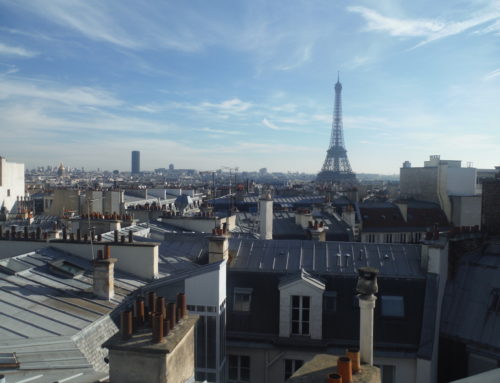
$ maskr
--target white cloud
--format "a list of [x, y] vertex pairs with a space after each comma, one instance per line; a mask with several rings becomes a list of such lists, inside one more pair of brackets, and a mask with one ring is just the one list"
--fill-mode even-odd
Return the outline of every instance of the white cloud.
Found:
[[287, 131], [298, 132], [302, 132], [306, 131], [304, 129], [300, 129], [288, 127], [285, 127], [279, 126], [274, 123], [270, 121], [266, 118], [264, 118], [261, 122], [264, 126], [272, 130], [277, 131]]
[[241, 131], [235, 130], [230, 130], [216, 129], [205, 127], [206, 128], [197, 129], [200, 131], [217, 134], [226, 135], [244, 135], [245, 133]]
[[483, 78], [485, 80], [491, 80], [499, 76], [500, 76], [500, 68], [497, 69], [492, 71], [486, 74]]
[[[405, 37], [421, 37], [425, 38], [413, 48], [418, 47], [433, 41], [462, 33], [466, 31], [484, 24], [489, 23], [500, 18], [500, 11], [496, 8], [483, 10], [483, 12], [472, 16], [464, 21], [446, 21], [434, 19], [421, 19], [399, 18], [384, 16], [372, 9], [360, 6], [347, 7], [348, 11], [360, 14], [366, 21], [366, 30], [386, 32], [392, 36]], [[483, 30], [483, 32], [497, 30], [490, 25]]]
[[432, 33], [442, 30], [445, 24], [433, 20], [419, 19], [412, 20], [410, 19], [400, 19], [383, 16], [377, 12], [368, 8], [360, 6], [353, 6], [346, 8], [351, 12], [359, 13], [367, 22], [366, 29], [370, 31], [384, 31], [394, 36], [428, 36]]
[[49, 100], [57, 103], [78, 106], [96, 106], [107, 107], [120, 105], [122, 102], [109, 93], [99, 88], [85, 87], [64, 87], [55, 85], [51, 83], [36, 83], [36, 81], [6, 80], [0, 81], [0, 99], [7, 100], [11, 100], [15, 98], [22, 98], [44, 100]]
[[36, 56], [38, 53], [28, 50], [24, 48], [15, 46], [11, 46], [1, 43], [0, 44], [0, 55], [13, 56], [18, 56], [28, 58]]

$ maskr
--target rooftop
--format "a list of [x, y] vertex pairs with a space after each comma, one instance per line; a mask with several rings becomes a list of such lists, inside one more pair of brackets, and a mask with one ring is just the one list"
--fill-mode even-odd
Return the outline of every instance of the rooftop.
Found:
[[[292, 375], [287, 381], [287, 383], [322, 383], [326, 382], [328, 374], [335, 373], [337, 372], [337, 356], [328, 354], [317, 354], [311, 360], [307, 362]], [[361, 370], [358, 372], [352, 375], [352, 383], [381, 383], [380, 369], [377, 367], [366, 365], [361, 365]]]
[[[9, 382], [30, 379], [34, 382], [51, 382], [74, 376], [71, 382], [87, 382], [92, 381], [89, 377], [101, 378], [107, 375], [100, 344], [116, 332], [116, 327], [108, 314], [125, 300], [130, 293], [144, 285], [145, 281], [115, 270], [115, 297], [110, 301], [96, 299], [92, 293], [93, 276], [90, 262], [49, 247], [25, 254], [2, 260], [3, 267], [0, 271], [0, 353], [15, 353], [20, 364], [19, 369], [2, 370]], [[68, 271], [79, 271], [71, 274], [61, 273], [53, 264], [67, 266]]]

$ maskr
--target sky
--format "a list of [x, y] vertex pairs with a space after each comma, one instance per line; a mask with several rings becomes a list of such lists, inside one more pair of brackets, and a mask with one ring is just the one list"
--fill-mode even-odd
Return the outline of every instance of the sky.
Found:
[[420, 167], [431, 154], [440, 154], [442, 159], [457, 159], [482, 169], [500, 165], [500, 1], [466, 0], [373, 1], [323, 0], [222, 1], [42, 0], [0, 0], [0, 154], [9, 161], [25, 163], [27, 167], [63, 164], [70, 167], [130, 171], [131, 150], [141, 150], [141, 170], [169, 167], [209, 170], [238, 167], [240, 171], [265, 167], [270, 171], [317, 173], [323, 165], [330, 140], [335, 83], [339, 72], [342, 85], [343, 121], [345, 144], [352, 169], [359, 173], [397, 174], [405, 159]]

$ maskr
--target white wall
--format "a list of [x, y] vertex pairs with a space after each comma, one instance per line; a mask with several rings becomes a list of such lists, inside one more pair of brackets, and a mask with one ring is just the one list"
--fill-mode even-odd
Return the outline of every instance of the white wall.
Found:
[[374, 360], [374, 364], [381, 367], [381, 371], [383, 373], [382, 366], [386, 365], [395, 367], [395, 383], [416, 383], [417, 375], [417, 360], [414, 358], [397, 358], [377, 357], [375, 351]]
[[[7, 162], [5, 158], [0, 157], [0, 208], [4, 205], [9, 213], [19, 197], [24, 197], [25, 193], [24, 164], [15, 163], [11, 162]], [[17, 213], [15, 210], [11, 213]]]
[[224, 223], [228, 221], [228, 230], [232, 230], [235, 225], [235, 215], [228, 218], [217, 218], [217, 221], [213, 218], [199, 217], [162, 217], [160, 221], [182, 229], [190, 231], [197, 232], [211, 233], [215, 226], [215, 225], [220, 226]]
[[454, 195], [471, 196], [475, 194], [477, 173], [477, 169], [472, 168], [447, 167], [447, 192], [450, 196]]
[[[111, 253], [111, 257], [118, 260], [115, 266], [118, 270], [124, 271], [145, 279], [153, 279], [158, 277], [158, 245], [149, 243], [133, 244], [122, 244], [108, 243]], [[90, 244], [86, 243], [62, 242], [49, 242], [50, 246], [80, 257], [91, 260], [92, 256]], [[94, 244], [94, 255], [96, 258], [98, 249], [104, 250], [104, 244]]]
[[[111, 257], [119, 259], [115, 265], [116, 269], [130, 273], [144, 279], [155, 279], [158, 275], [158, 245], [149, 243], [119, 244], [109, 243], [111, 250]], [[0, 259], [19, 255], [34, 251], [49, 246], [79, 257], [91, 260], [92, 259], [90, 243], [66, 242], [50, 242], [38, 241], [8, 240], [0, 240]], [[94, 244], [94, 256], [97, 257], [97, 250], [105, 248], [103, 243]]]
[[188, 305], [207, 305], [218, 306], [223, 302], [226, 297], [226, 261], [220, 263], [219, 269], [214, 271], [191, 277], [186, 279], [185, 284], [185, 291]]

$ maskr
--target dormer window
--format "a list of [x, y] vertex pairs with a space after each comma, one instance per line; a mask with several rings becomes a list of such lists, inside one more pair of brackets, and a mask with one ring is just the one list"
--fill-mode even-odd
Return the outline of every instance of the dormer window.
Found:
[[279, 333], [280, 337], [301, 336], [307, 336], [313, 339], [322, 339], [322, 321], [323, 295], [325, 288], [324, 282], [320, 279], [302, 270], [300, 274], [293, 275], [289, 275], [283, 278], [279, 286], [280, 294], [280, 320]]
[[234, 287], [233, 307], [233, 311], [240, 312], [250, 312], [251, 303], [252, 289], [250, 288], [246, 288]]
[[292, 303], [292, 315], [291, 319], [292, 323], [292, 335], [310, 335], [310, 300], [311, 300], [309, 296], [303, 296], [295, 295], [291, 297]]
[[382, 316], [386, 317], [399, 318], [404, 318], [405, 314], [404, 298], [401, 296], [397, 296], [381, 295], [381, 312]]

